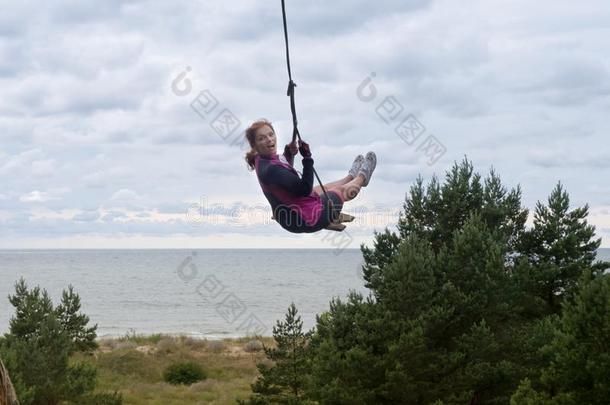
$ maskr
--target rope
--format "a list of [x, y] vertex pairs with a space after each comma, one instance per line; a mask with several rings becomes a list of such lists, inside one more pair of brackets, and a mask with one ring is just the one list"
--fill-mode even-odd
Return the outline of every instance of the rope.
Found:
[[[292, 78], [290, 61], [289, 48], [288, 34], [286, 13], [285, 6], [285, 0], [281, 0], [285, 43], [287, 67], [289, 79], [287, 94], [290, 98], [290, 102], [293, 124], [293, 129], [292, 142], [295, 142], [297, 136], [300, 141], [302, 140], [298, 129], [298, 124], [295, 101], [295, 91], [296, 84]], [[313, 172], [330, 206], [331, 212], [333, 207], [332, 202], [327, 193], [325, 188], [320, 179], [314, 167]]]

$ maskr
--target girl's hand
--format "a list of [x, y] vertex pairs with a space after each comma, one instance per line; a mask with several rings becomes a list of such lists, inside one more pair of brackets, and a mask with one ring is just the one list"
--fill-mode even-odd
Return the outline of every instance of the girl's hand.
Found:
[[299, 141], [299, 151], [303, 157], [311, 157], [311, 153], [309, 145], [307, 143], [300, 140]]
[[298, 147], [295, 140], [295, 142], [292, 142], [286, 145], [285, 150], [288, 150], [290, 154], [294, 156], [295, 155], [299, 152]]

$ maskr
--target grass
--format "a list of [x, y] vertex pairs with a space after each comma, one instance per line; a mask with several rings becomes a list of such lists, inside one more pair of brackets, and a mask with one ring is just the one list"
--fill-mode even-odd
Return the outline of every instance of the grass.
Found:
[[[244, 349], [253, 338], [225, 339], [221, 341], [210, 341], [181, 336], [176, 337], [158, 334], [152, 335], [137, 335], [133, 332], [115, 339], [102, 339], [98, 341], [100, 348], [92, 355], [76, 354], [73, 360], [88, 361], [96, 366], [98, 377], [96, 392], [111, 392], [117, 390], [123, 394], [124, 404], [217, 404], [235, 404], [237, 399], [247, 399], [251, 393], [250, 384], [254, 382], [258, 375], [256, 363], [266, 358], [262, 351], [248, 352]], [[163, 372], [169, 365], [181, 361], [193, 361], [202, 366], [208, 378], [188, 386], [169, 384], [163, 381]], [[273, 338], [258, 338], [267, 346], [274, 346]]]

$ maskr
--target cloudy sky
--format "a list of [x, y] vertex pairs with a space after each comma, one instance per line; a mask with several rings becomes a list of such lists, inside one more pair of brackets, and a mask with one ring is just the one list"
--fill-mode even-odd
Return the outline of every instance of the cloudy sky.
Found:
[[[328, 231], [312, 235], [289, 235], [270, 219], [270, 210], [253, 173], [246, 170], [240, 139], [247, 124], [262, 116], [275, 123], [281, 146], [287, 142], [291, 130], [280, 1], [98, 1], [68, 0], [44, 2], [3, 0], [0, 23], [0, 248], [143, 247], [334, 247]], [[608, 112], [610, 108], [610, 5], [609, 1], [525, 0], [414, 0], [352, 1], [293, 0], [288, 3], [291, 55], [301, 134], [311, 145], [317, 170], [325, 182], [344, 177], [354, 156], [374, 149], [379, 163], [371, 183], [345, 210], [359, 217], [348, 229], [350, 248], [371, 242], [373, 231], [394, 226], [406, 192], [419, 173], [427, 180], [467, 156], [483, 174], [493, 166], [508, 186], [522, 185], [525, 207], [545, 199], [558, 180], [565, 184], [574, 205], [590, 204], [590, 219], [606, 247], [610, 247], [610, 153]]]

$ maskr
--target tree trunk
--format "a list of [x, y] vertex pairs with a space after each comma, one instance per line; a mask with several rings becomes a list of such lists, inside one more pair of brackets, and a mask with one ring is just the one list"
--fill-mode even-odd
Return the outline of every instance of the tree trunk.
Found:
[[12, 384], [7, 371], [3, 364], [0, 358], [0, 405], [19, 405], [16, 395], [15, 391]]

